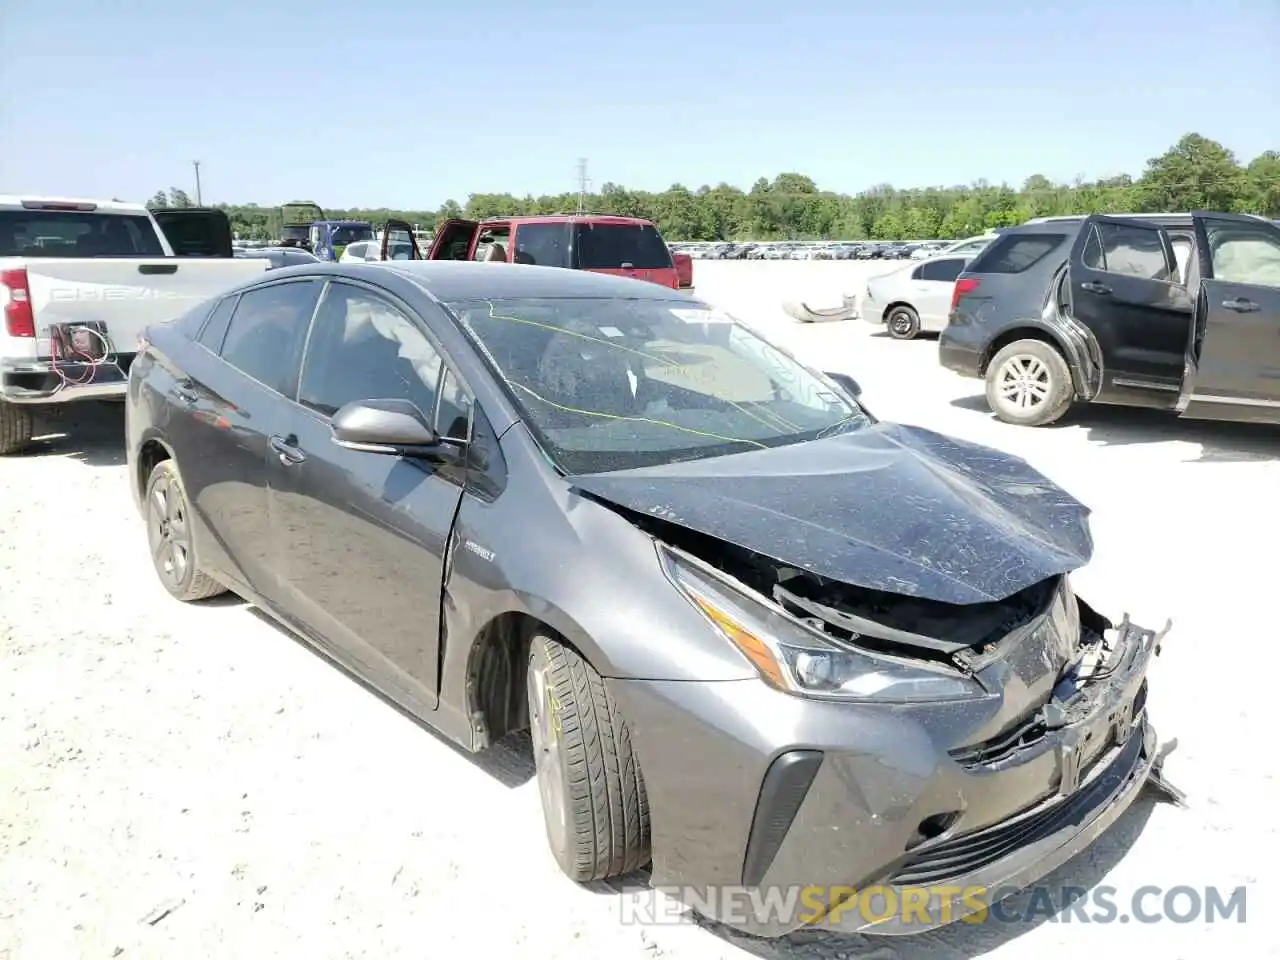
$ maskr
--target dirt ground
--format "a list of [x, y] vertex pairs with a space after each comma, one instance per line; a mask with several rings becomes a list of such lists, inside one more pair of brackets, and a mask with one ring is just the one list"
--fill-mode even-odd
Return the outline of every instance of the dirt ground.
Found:
[[1096, 558], [1076, 579], [1078, 591], [1098, 609], [1151, 625], [1175, 624], [1151, 680], [1150, 712], [1161, 736], [1179, 740], [1166, 772], [1191, 798], [1188, 810], [1142, 801], [1095, 845], [1048, 878], [1050, 886], [1111, 886], [1122, 909], [1141, 886], [1248, 887], [1247, 922], [1089, 923], [1062, 917], [1022, 924], [959, 925], [913, 939], [877, 940], [813, 932], [770, 943], [691, 925], [626, 925], [627, 906], [646, 896], [633, 885], [584, 890], [563, 879], [546, 849], [527, 741], [518, 737], [477, 758], [461, 755], [236, 601], [182, 607], [156, 583], [124, 475], [120, 410], [87, 405], [29, 454], [0, 461], [0, 953], [14, 960], [245, 958], [413, 960], [458, 956], [710, 960], [714, 958], [1071, 958], [1120, 949], [1160, 958], [1280, 957], [1272, 900], [1279, 891], [1275, 731], [1280, 717], [1269, 653], [1278, 640], [1269, 602], [1277, 579], [1271, 551], [1280, 539], [1280, 435], [1275, 430], [1180, 422], [1168, 416], [1095, 408], [1074, 413], [1058, 428], [1022, 430], [993, 422], [980, 402], [980, 387], [941, 370], [934, 342], [892, 342], [862, 322], [802, 326], [780, 320], [783, 299], [832, 306], [866, 275], [860, 264], [698, 264], [698, 292], [774, 332], [808, 359], [858, 377], [874, 413], [989, 443], [1024, 456], [1094, 508]]

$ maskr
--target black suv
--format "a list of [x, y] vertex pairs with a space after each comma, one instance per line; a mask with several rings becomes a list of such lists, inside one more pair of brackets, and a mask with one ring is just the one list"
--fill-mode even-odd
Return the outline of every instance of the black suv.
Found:
[[954, 288], [948, 325], [940, 337], [939, 357], [942, 365], [963, 375], [985, 379], [987, 403], [1000, 420], [1031, 427], [1054, 422], [1077, 400], [1166, 409], [1186, 418], [1280, 423], [1280, 227], [1264, 218], [1241, 214], [1196, 213], [1042, 218], [1005, 231], [961, 273]]

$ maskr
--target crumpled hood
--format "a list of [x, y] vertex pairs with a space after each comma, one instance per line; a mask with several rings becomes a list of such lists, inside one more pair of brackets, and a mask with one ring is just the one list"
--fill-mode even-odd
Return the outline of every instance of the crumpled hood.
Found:
[[573, 487], [619, 506], [722, 539], [813, 574], [862, 587], [957, 604], [998, 601], [1040, 581], [1082, 567], [1093, 553], [1087, 508], [1018, 457], [920, 428], [880, 422], [870, 427], [818, 441], [662, 466], [569, 477]]

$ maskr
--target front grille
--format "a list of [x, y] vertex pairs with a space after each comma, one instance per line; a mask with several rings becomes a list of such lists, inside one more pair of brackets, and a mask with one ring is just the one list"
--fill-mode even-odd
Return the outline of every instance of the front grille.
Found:
[[[1075, 794], [1042, 810], [974, 832], [956, 837], [921, 851], [907, 859], [889, 881], [892, 885], [923, 885], [947, 883], [979, 870], [1024, 847], [1039, 841], [1068, 826], [1081, 829], [1095, 817], [1097, 810], [1119, 787], [1105, 771]], [[1132, 737], [1112, 763], [1126, 772], [1126, 779], [1133, 776], [1133, 770], [1144, 748], [1142, 735]]]

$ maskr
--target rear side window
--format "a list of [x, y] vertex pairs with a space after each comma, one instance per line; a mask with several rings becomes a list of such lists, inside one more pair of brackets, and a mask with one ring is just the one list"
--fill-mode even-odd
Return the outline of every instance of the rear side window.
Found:
[[944, 282], [954, 282], [964, 267], [966, 260], [962, 257], [932, 261], [924, 264], [918, 269], [919, 279]]
[[230, 320], [221, 349], [222, 358], [248, 376], [283, 395], [293, 396], [303, 345], [322, 285], [317, 279], [276, 284], [252, 289], [241, 294]]
[[0, 256], [43, 257], [162, 257], [164, 252], [151, 220], [145, 215], [105, 214], [92, 212], [33, 210], [0, 210]]
[[173, 325], [185, 338], [193, 341], [197, 340], [198, 335], [211, 311], [217, 305], [212, 301], [207, 301], [171, 320]]
[[566, 268], [571, 266], [569, 254], [569, 225], [565, 223], [518, 223], [515, 229], [515, 241], [514, 262], [530, 265]]
[[228, 296], [219, 301], [208, 318], [196, 340], [202, 345], [215, 354], [219, 353], [238, 300], [237, 296]]
[[1082, 255], [1084, 265], [1093, 270], [1145, 279], [1170, 280], [1175, 268], [1168, 261], [1158, 228], [1103, 222], [1093, 224]]
[[977, 257], [970, 268], [971, 273], [1000, 274], [1016, 274], [1026, 271], [1063, 245], [1067, 235], [1060, 233], [1007, 234], [999, 238]]
[[648, 224], [617, 224], [584, 222], [576, 225], [577, 266], [581, 269], [669, 269], [673, 266], [669, 250], [655, 227]]
[[217, 211], [195, 212], [187, 209], [157, 211], [153, 214], [175, 255], [181, 257], [228, 257], [232, 241], [231, 227], [226, 217]]

